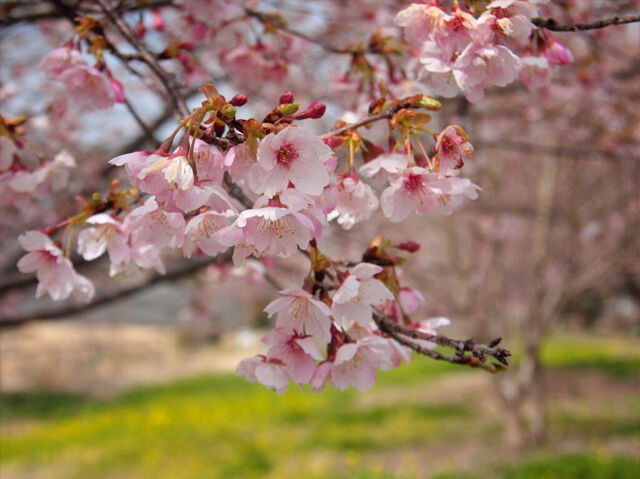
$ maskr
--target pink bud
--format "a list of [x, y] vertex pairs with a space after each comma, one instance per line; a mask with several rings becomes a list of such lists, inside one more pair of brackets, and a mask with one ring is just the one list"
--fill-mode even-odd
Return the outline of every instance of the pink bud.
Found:
[[412, 253], [416, 252], [420, 249], [421, 245], [419, 243], [412, 241], [406, 241], [408, 242], [404, 242], [394, 245], [399, 249], [404, 250], [410, 253]]
[[292, 92], [290, 91], [285, 91], [287, 92], [283, 93], [279, 100], [280, 105], [281, 104], [286, 104], [293, 103], [294, 101], [294, 96]]
[[109, 80], [111, 84], [114, 93], [115, 99], [116, 102], [120, 103], [124, 103], [125, 99], [124, 90], [122, 84], [116, 79], [110, 76], [109, 75]]
[[164, 31], [166, 26], [162, 14], [158, 8], [154, 8], [153, 10], [152, 8], [152, 24], [155, 30], [160, 31]]
[[317, 119], [321, 118], [324, 114], [326, 110], [326, 104], [319, 102], [313, 102], [308, 108], [294, 117], [299, 120], [302, 119]]
[[194, 50], [194, 46], [193, 43], [189, 42], [183, 42], [179, 44], [181, 50], [182, 49], [191, 52]]
[[246, 104], [248, 99], [246, 95], [242, 94], [237, 94], [231, 99], [229, 103], [234, 106], [237, 107], [244, 106], [242, 105]]
[[555, 65], [566, 65], [572, 62], [574, 58], [572, 52], [567, 48], [559, 42], [552, 38], [550, 40], [545, 51], [545, 55], [549, 63]]

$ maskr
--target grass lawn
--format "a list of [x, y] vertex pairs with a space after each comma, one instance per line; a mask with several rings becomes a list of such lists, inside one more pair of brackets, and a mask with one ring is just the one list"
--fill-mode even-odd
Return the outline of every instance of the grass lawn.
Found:
[[318, 394], [293, 389], [281, 396], [231, 375], [198, 377], [158, 387], [139, 388], [108, 401], [54, 393], [0, 395], [1, 418], [0, 477], [9, 478], [157, 478], [404, 478], [435, 477], [442, 479], [481, 477], [518, 478], [640, 478], [640, 399], [637, 394], [640, 363], [640, 340], [580, 337], [555, 339], [544, 349], [544, 360], [558, 377], [577, 382], [588, 388], [591, 380], [606, 387], [594, 387], [593, 394], [559, 393], [551, 403], [550, 446], [524, 454], [513, 451], [502, 442], [498, 407], [489, 389], [493, 386], [487, 374], [415, 357], [412, 366], [381, 374], [378, 384], [368, 393], [328, 391]]

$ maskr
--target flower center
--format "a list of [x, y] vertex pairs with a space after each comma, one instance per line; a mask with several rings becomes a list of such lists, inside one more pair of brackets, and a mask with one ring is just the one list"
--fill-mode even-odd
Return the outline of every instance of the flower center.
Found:
[[299, 156], [293, 144], [286, 143], [281, 145], [277, 152], [277, 161], [279, 164], [288, 168], [295, 159]]
[[403, 185], [405, 189], [413, 193], [417, 193], [423, 190], [423, 181], [421, 175], [413, 174], [409, 174], [405, 179]]

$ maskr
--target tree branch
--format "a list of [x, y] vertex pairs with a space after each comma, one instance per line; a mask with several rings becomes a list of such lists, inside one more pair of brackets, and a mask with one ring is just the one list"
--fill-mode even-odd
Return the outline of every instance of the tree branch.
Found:
[[611, 18], [590, 22], [571, 24], [562, 24], [552, 18], [547, 19], [539, 18], [532, 19], [532, 23], [537, 26], [553, 31], [562, 32], [568, 32], [585, 31], [604, 28], [608, 26], [616, 25], [620, 25], [640, 22], [640, 15], [633, 15], [626, 17], [620, 17], [616, 16]]

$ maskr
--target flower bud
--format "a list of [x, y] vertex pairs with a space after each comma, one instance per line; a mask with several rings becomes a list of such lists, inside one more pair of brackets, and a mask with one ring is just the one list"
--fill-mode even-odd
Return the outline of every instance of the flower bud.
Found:
[[291, 103], [283, 105], [282, 104], [279, 108], [278, 106], [278, 110], [282, 115], [283, 116], [287, 116], [292, 115], [296, 113], [299, 107], [299, 105], [295, 103]]
[[247, 103], [248, 99], [246, 95], [242, 94], [236, 94], [229, 102], [230, 104], [236, 107], [240, 107]]
[[230, 104], [226, 104], [221, 110], [221, 111], [226, 117], [231, 118], [235, 117], [236, 111], [235, 107]]
[[287, 92], [283, 93], [279, 100], [280, 105], [281, 104], [289, 104], [294, 102], [294, 96], [292, 92], [290, 91], [285, 91]]
[[416, 252], [420, 249], [421, 245], [419, 243], [412, 241], [407, 241], [395, 245], [396, 248], [412, 253]]
[[154, 8], [151, 13], [152, 15], [152, 24], [155, 30], [160, 31], [164, 31], [166, 27], [166, 26], [163, 15], [162, 14], [158, 8]]
[[109, 80], [114, 93], [115, 101], [118, 103], [123, 103], [125, 102], [125, 98], [124, 91], [122, 84], [116, 79], [111, 76], [109, 76]]
[[146, 35], [146, 28], [143, 22], [141, 20], [135, 25], [134, 30], [134, 32], [137, 37], [141, 39]]
[[442, 106], [440, 102], [431, 97], [427, 95], [422, 95], [422, 97], [418, 103], [418, 106], [429, 110], [433, 110], [435, 111], [439, 110]]
[[553, 65], [567, 65], [573, 61], [573, 55], [571, 51], [559, 42], [552, 38], [549, 42], [545, 51], [545, 55], [549, 63]]
[[300, 120], [301, 119], [317, 119], [321, 118], [324, 114], [326, 110], [326, 104], [319, 102], [313, 102], [308, 108], [296, 116], [296, 119]]

